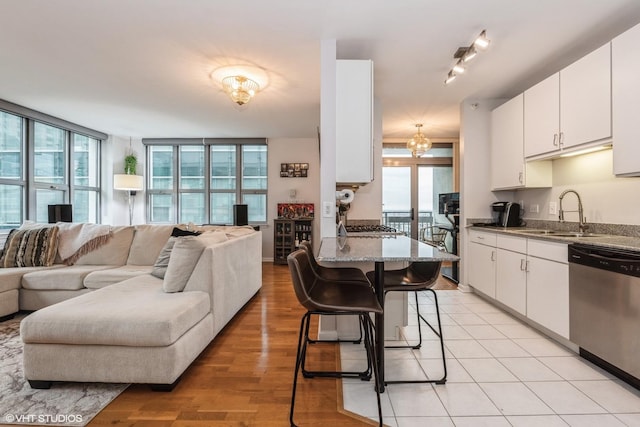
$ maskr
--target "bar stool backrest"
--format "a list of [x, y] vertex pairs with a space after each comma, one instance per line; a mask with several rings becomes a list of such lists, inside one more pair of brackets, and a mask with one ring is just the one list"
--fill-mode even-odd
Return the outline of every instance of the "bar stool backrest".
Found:
[[312, 245], [307, 240], [300, 242], [299, 247], [303, 249], [307, 252], [312, 267], [314, 271], [318, 271], [320, 266], [319, 265], [316, 260], [314, 255]]
[[429, 262], [413, 262], [408, 268], [411, 272], [419, 276], [423, 279], [423, 282], [429, 282], [434, 285], [440, 273], [441, 262], [431, 261]]
[[307, 253], [304, 249], [299, 249], [289, 254], [287, 260], [292, 280], [295, 293], [298, 300], [302, 306], [311, 311], [317, 310], [318, 306], [314, 302], [310, 294], [311, 290], [318, 280], [313, 270]]

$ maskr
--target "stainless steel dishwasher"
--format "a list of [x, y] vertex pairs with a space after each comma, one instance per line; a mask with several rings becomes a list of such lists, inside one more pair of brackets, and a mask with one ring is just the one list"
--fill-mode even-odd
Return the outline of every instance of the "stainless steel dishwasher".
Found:
[[579, 346], [581, 356], [604, 368], [640, 389], [640, 252], [636, 252], [578, 244], [571, 244], [568, 251], [569, 271], [570, 340]]

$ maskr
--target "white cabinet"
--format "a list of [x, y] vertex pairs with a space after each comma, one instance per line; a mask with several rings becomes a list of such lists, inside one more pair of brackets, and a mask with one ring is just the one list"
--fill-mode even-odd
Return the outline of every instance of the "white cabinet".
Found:
[[336, 183], [370, 183], [373, 179], [373, 63], [369, 60], [337, 60], [336, 65]]
[[640, 99], [640, 83], [637, 78], [640, 74], [640, 50], [637, 46], [640, 42], [640, 24], [612, 40], [612, 103], [613, 113], [612, 117], [613, 125], [613, 169], [615, 174], [621, 176], [636, 176], [640, 175], [640, 127], [638, 123], [638, 118], [636, 102]]
[[526, 316], [527, 262], [526, 248], [528, 239], [519, 237], [498, 235], [497, 242], [497, 256], [496, 287], [496, 299], [507, 306]]
[[551, 187], [551, 162], [524, 163], [524, 120], [523, 95], [522, 93], [493, 110], [491, 114], [491, 159], [492, 189], [496, 190], [529, 187]]
[[495, 298], [496, 270], [496, 254], [495, 241], [496, 237], [495, 233], [485, 233], [472, 230], [468, 233], [470, 239], [468, 260], [469, 264], [469, 279], [466, 283], [491, 298]]
[[528, 239], [527, 311], [527, 317], [550, 330], [565, 338], [569, 339], [569, 291], [568, 244], [533, 239]]
[[469, 230], [469, 276], [467, 283], [484, 294], [498, 301], [558, 335], [568, 339], [569, 333], [569, 287], [567, 253], [567, 244], [519, 236], [483, 232]]
[[554, 156], [565, 150], [591, 143], [611, 139], [611, 44], [608, 43], [524, 92], [524, 152], [526, 158], [541, 158]]
[[560, 77], [558, 72], [532, 87], [524, 92], [524, 151], [525, 157], [530, 157], [542, 154], [558, 151], [559, 147], [560, 93]]

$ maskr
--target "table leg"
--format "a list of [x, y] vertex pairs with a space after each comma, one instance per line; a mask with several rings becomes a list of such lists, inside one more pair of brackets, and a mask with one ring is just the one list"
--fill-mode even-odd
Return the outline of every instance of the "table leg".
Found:
[[[375, 351], [378, 364], [379, 372], [377, 377], [378, 385], [380, 392], [384, 392], [385, 386], [384, 374], [385, 370], [384, 357], [384, 310], [383, 313], [375, 315]], [[380, 305], [384, 308], [384, 262], [375, 262], [375, 281], [374, 285], [376, 294]]]

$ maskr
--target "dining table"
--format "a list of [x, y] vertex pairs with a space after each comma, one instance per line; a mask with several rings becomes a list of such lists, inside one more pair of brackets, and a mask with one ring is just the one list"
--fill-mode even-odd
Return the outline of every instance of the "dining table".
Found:
[[[375, 278], [373, 286], [380, 305], [384, 308], [384, 268], [385, 262], [407, 262], [405, 263], [431, 261], [440, 262], [444, 261], [455, 262], [459, 260], [458, 256], [442, 251], [435, 247], [403, 235], [371, 234], [370, 235], [330, 237], [322, 238], [317, 258], [322, 263], [374, 262], [375, 268]], [[377, 376], [378, 386], [381, 392], [385, 390], [384, 367], [384, 309], [383, 312], [375, 315], [375, 351], [379, 369], [379, 375]]]

